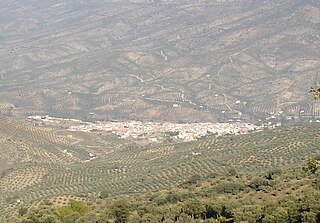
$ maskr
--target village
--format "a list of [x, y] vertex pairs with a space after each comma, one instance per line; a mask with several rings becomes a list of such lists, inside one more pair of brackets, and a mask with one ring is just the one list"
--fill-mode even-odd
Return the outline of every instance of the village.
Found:
[[220, 136], [234, 134], [232, 135], [245, 134], [254, 131], [262, 131], [266, 126], [263, 125], [259, 126], [249, 123], [243, 123], [239, 122], [231, 123], [212, 123], [208, 122], [204, 123], [191, 123], [153, 122], [131, 121], [109, 121], [92, 123], [94, 122], [86, 122], [76, 119], [70, 119], [58, 118], [47, 116], [30, 116], [28, 119], [34, 122], [34, 124], [47, 124], [64, 126], [66, 128], [70, 131], [91, 132], [109, 132], [116, 135], [120, 138], [124, 138], [147, 139], [154, 142], [161, 142], [165, 135], [182, 141], [190, 141], [199, 139], [206, 136], [213, 135]]

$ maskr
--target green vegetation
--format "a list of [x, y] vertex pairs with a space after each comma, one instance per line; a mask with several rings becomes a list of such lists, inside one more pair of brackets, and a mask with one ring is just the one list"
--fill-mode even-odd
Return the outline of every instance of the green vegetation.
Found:
[[306, 170], [310, 171], [310, 172], [315, 174], [320, 167], [320, 157], [312, 157], [314, 158], [309, 158], [309, 161], [308, 159]]
[[318, 84], [318, 87], [316, 89], [312, 87], [311, 87], [309, 92], [313, 94], [315, 100], [316, 99], [320, 99], [320, 84]]
[[233, 223], [240, 222], [253, 223], [257, 222], [266, 223], [315, 223], [320, 221], [320, 191], [314, 183], [317, 176], [296, 168], [288, 168], [280, 172], [276, 170], [265, 173], [255, 173], [250, 175], [234, 176], [218, 176], [213, 179], [202, 179], [192, 176], [189, 181], [189, 188], [180, 187], [159, 191], [119, 197], [115, 199], [100, 200], [94, 204], [86, 204], [80, 201], [71, 201], [68, 205], [58, 206], [42, 206], [19, 211], [20, 217], [8, 219], [5, 222], [16, 223], [81, 223], [142, 223], [153, 222], [176, 223], [225, 222]]

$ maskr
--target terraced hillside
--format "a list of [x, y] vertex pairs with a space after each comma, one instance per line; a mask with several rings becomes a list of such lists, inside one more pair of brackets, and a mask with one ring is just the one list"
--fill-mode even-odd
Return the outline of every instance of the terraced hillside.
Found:
[[48, 0], [44, 1], [2, 0], [0, 3], [1, 25], [0, 44], [0, 108], [3, 113], [24, 117], [33, 114], [46, 114], [57, 116], [84, 118], [99, 119], [132, 119], [182, 121], [209, 121], [235, 119], [251, 120], [264, 118], [278, 112], [280, 120], [290, 116], [303, 117], [319, 117], [320, 107], [306, 95], [307, 90], [319, 81], [320, 52], [319, 47], [320, 4], [318, 0], [224, 0], [167, 0], [151, 1], [139, 0], [106, 0], [78, 1]]
[[[89, 135], [92, 141], [97, 143], [94, 148], [82, 145], [75, 138], [59, 136], [57, 130], [50, 130], [32, 126], [28, 123], [20, 122], [1, 117], [0, 144], [2, 162], [8, 167], [2, 171], [0, 177], [0, 217], [11, 215], [17, 209], [49, 201], [59, 204], [67, 203], [70, 198], [93, 200], [97, 199], [102, 191], [106, 191], [111, 196], [155, 190], [176, 186], [188, 180], [193, 175], [207, 176], [213, 173], [226, 173], [232, 169], [245, 172], [271, 168], [295, 166], [300, 164], [319, 151], [320, 136], [319, 135], [320, 127], [319, 123], [307, 123], [299, 125], [293, 125], [246, 135], [211, 138], [187, 143], [142, 147], [135, 146], [122, 141], [96, 134]], [[95, 158], [89, 157], [92, 152], [96, 154]]]

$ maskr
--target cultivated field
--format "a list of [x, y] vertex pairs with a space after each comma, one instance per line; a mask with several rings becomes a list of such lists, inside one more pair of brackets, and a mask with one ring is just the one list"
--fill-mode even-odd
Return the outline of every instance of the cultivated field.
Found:
[[[73, 137], [62, 136], [61, 131], [55, 131], [33, 126], [29, 123], [1, 117], [0, 140], [1, 158], [6, 164], [0, 176], [0, 217], [12, 215], [18, 208], [49, 202], [57, 204], [65, 204], [72, 198], [82, 199], [89, 202], [98, 199], [101, 191], [107, 191], [110, 197], [118, 195], [157, 190], [163, 188], [174, 187], [188, 180], [192, 175], [197, 174], [204, 177], [214, 174], [224, 174], [233, 169], [243, 172], [272, 169], [273, 168], [295, 166], [301, 164], [310, 156], [318, 152], [317, 146], [320, 142], [320, 123], [308, 123], [284, 127], [246, 135], [211, 138], [185, 143], [142, 147], [137, 145], [132, 141], [125, 141], [109, 136], [105, 136], [93, 133], [82, 133], [78, 135], [73, 132]], [[95, 146], [86, 146], [88, 142], [96, 142]], [[90, 162], [90, 153], [94, 153], [95, 157]], [[83, 137], [84, 141], [76, 140], [76, 137]]]

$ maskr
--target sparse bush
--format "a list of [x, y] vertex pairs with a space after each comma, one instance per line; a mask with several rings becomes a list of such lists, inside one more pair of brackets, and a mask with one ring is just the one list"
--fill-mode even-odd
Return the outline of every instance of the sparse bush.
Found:
[[236, 194], [244, 190], [245, 188], [245, 187], [242, 183], [238, 182], [221, 182], [216, 186], [215, 187], [215, 191], [220, 194], [223, 193], [227, 193]]
[[249, 183], [249, 187], [257, 191], [264, 189], [269, 186], [269, 184], [268, 180], [264, 179], [266, 178], [259, 177], [254, 179]]

